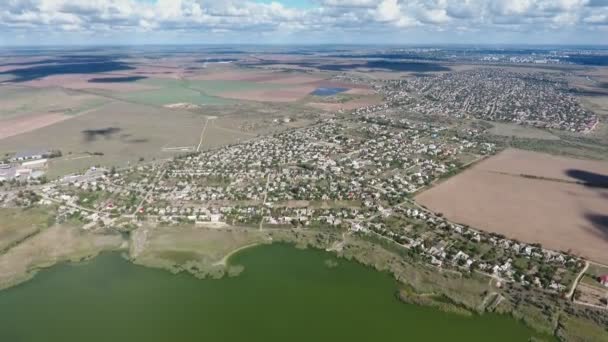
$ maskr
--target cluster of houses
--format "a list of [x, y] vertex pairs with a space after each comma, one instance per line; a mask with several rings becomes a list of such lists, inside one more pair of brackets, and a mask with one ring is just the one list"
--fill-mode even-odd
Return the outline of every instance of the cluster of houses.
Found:
[[181, 202], [244, 201], [263, 201], [272, 203], [294, 200], [321, 201], [352, 200], [366, 201], [388, 196], [396, 197], [412, 193], [446, 173], [457, 169], [458, 156], [464, 152], [479, 153], [493, 153], [492, 146], [474, 141], [475, 136], [466, 132], [466, 138], [449, 135], [444, 128], [425, 123], [412, 123], [387, 121], [380, 124], [372, 124], [362, 119], [355, 124], [345, 124], [330, 120], [318, 125], [212, 151], [208, 151], [177, 160], [168, 167], [165, 177], [158, 182], [149, 203]]
[[[46, 197], [80, 211], [87, 210], [85, 217], [92, 213], [114, 217], [127, 214], [154, 216], [161, 222], [224, 221], [249, 222], [248, 217], [266, 217], [269, 224], [282, 224], [294, 221], [299, 225], [320, 224], [335, 226], [358, 216], [333, 204], [334, 209], [310, 208], [304, 216], [291, 206], [291, 201], [326, 202], [340, 202], [347, 207], [358, 206], [370, 208], [380, 201], [395, 201], [416, 191], [446, 173], [457, 169], [459, 155], [463, 153], [492, 153], [483, 143], [474, 142], [477, 132], [464, 131], [459, 136], [439, 125], [382, 117], [373, 118], [359, 115], [345, 122], [329, 119], [310, 127], [279, 133], [244, 143], [181, 157], [162, 167], [163, 177], [155, 178], [161, 167], [156, 163], [117, 172], [88, 172], [84, 175], [67, 177], [58, 185], [50, 185]], [[284, 208], [280, 214], [276, 208]]]
[[[97, 226], [119, 226], [130, 220], [136, 224], [140, 220], [162, 224], [201, 224], [291, 227], [323, 227], [380, 235], [416, 252], [432, 265], [484, 273], [501, 279], [558, 291], [565, 290], [556, 271], [576, 269], [577, 258], [520, 243], [451, 223], [415, 205], [410, 199], [412, 194], [441, 177], [461, 168], [463, 155], [481, 156], [494, 153], [495, 146], [480, 139], [481, 131], [470, 128], [448, 128], [440, 124], [406, 120], [380, 106], [373, 106], [355, 111], [345, 119], [326, 119], [312, 126], [283, 132], [238, 144], [178, 157], [168, 163], [159, 162], [140, 165], [122, 170], [92, 169], [81, 175], [72, 175], [45, 185], [40, 191], [42, 201], [59, 205], [59, 218], [83, 220], [86, 229], [93, 229]], [[520, 258], [553, 266], [551, 275], [543, 268], [520, 269]], [[502, 253], [499, 258], [489, 258], [480, 251], [483, 243]], [[393, 218], [402, 223], [397, 229], [385, 222]], [[42, 155], [28, 157], [24, 162], [45, 160]]]
[[[179, 157], [169, 163], [151, 163], [118, 171], [92, 169], [81, 175], [73, 175], [46, 185], [41, 190], [42, 200], [60, 205], [60, 217], [77, 218], [85, 222], [85, 228], [118, 225], [124, 219], [155, 221], [159, 224], [216, 224], [303, 227], [333, 227], [358, 232], [379, 234], [419, 253], [432, 265], [483, 272], [503, 279], [560, 291], [564, 289], [558, 277], [535, 276], [541, 270], [517, 270], [516, 258], [527, 258], [566, 269], [578, 260], [569, 256], [501, 238], [451, 223], [423, 209], [414, 207], [408, 196], [446, 174], [459, 169], [462, 154], [481, 155], [493, 153], [495, 147], [478, 139], [482, 132], [469, 128], [448, 128], [439, 124], [411, 121], [385, 113], [379, 114], [376, 108], [366, 108], [354, 113], [345, 120], [328, 119], [312, 126], [280, 133], [239, 144]], [[502, 251], [500, 259], [484, 259], [471, 244], [485, 244]], [[385, 225], [384, 220], [396, 217], [404, 223], [403, 229], [396, 230]], [[41, 156], [27, 156], [27, 162], [44, 160]], [[424, 227], [423, 231], [409, 227], [413, 221]]]
[[[384, 218], [401, 215], [400, 222], [404, 223], [397, 228], [390, 228], [380, 220], [368, 221], [356, 221], [351, 224], [350, 230], [357, 233], [368, 234], [378, 234], [408, 249], [413, 249], [429, 263], [437, 267], [450, 268], [470, 272], [478, 272], [495, 277], [503, 282], [516, 282], [524, 286], [532, 286], [559, 293], [564, 292], [570, 284], [571, 279], [564, 275], [568, 273], [575, 274], [583, 264], [578, 258], [558, 252], [545, 249], [540, 246], [514, 241], [495, 234], [488, 233], [450, 222], [422, 208], [410, 206], [393, 211], [384, 211]], [[516, 260], [523, 260], [531, 266], [523, 268]], [[424, 229], [411, 229], [412, 224]], [[483, 245], [487, 246], [491, 252], [479, 247]], [[488, 258], [489, 253], [492, 257]]]
[[468, 71], [446, 73], [432, 76], [416, 77], [405, 80], [387, 81], [380, 88], [391, 107], [405, 107], [414, 112], [429, 115], [446, 115], [458, 118], [471, 117], [487, 120], [509, 122], [543, 128], [551, 128], [579, 132], [588, 132], [596, 126], [599, 120], [597, 115], [581, 106], [575, 97], [570, 94], [567, 82], [559, 75], [535, 72], [514, 72], [499, 68], [482, 68]]
[[511, 56], [507, 55], [490, 55], [486, 56], [479, 57], [479, 61], [484, 62], [496, 63], [498, 62], [505, 63], [505, 62], [517, 64], [563, 64], [564, 62], [554, 56], [550, 58], [546, 56], [526, 55]]

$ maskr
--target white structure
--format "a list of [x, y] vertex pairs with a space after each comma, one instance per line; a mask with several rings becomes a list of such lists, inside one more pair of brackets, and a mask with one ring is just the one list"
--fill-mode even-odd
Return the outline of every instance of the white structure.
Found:
[[19, 161], [34, 160], [41, 159], [49, 155], [49, 151], [47, 150], [34, 150], [30, 151], [24, 151], [16, 153], [14, 157], [11, 159], [14, 161]]
[[22, 163], [22, 167], [32, 169], [38, 169], [46, 167], [47, 161], [47, 159], [40, 159], [36, 160], [33, 160], [25, 162]]

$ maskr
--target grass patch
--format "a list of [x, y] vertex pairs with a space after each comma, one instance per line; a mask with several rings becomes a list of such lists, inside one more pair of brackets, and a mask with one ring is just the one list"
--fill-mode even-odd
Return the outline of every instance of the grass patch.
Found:
[[455, 303], [450, 299], [444, 295], [428, 294], [421, 294], [414, 292], [412, 288], [406, 288], [401, 289], [398, 293], [398, 299], [405, 303], [432, 307], [444, 312], [470, 317], [474, 314], [462, 306]]
[[225, 262], [224, 258], [240, 248], [257, 243], [264, 243], [267, 237], [263, 232], [238, 229], [224, 230], [198, 228], [188, 225], [178, 227], [163, 227], [150, 229], [146, 235], [146, 241], [142, 251], [138, 254], [133, 256], [134, 262], [141, 265], [165, 269], [173, 273], [188, 272], [199, 278], [218, 278], [228, 274], [241, 273], [236, 269], [231, 269], [234, 265], [229, 265]]
[[594, 324], [588, 321], [577, 318], [567, 315], [561, 315], [557, 332], [557, 336], [563, 341], [576, 342], [604, 342], [608, 341], [608, 331], [605, 326], [603, 329], [601, 326]]
[[55, 213], [55, 208], [49, 207], [34, 207], [29, 209], [7, 208], [0, 208], [0, 252], [4, 251], [31, 236], [50, 226], [54, 223]]

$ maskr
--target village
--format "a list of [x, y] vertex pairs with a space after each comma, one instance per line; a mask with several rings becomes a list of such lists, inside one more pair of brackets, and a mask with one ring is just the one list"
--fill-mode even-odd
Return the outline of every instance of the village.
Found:
[[[437, 268], [486, 275], [499, 287], [514, 284], [566, 296], [585, 262], [575, 256], [508, 239], [498, 234], [487, 233], [462, 225], [453, 223], [417, 204], [413, 199], [414, 194], [465, 167], [496, 152], [494, 144], [480, 141], [481, 131], [467, 127], [449, 128], [440, 124], [419, 122], [381, 114], [383, 105], [357, 111], [343, 119], [325, 119], [311, 126], [259, 138], [248, 142], [180, 156], [172, 160], [145, 163], [125, 169], [93, 168], [80, 175], [70, 175], [48, 183], [31, 178], [29, 190], [1, 198], [6, 202], [18, 200], [22, 206], [38, 204], [58, 206], [57, 220], [80, 220], [85, 230], [109, 228], [127, 232], [142, 226], [190, 225], [215, 228], [248, 227], [262, 230], [283, 229], [311, 229], [335, 231], [350, 235], [386, 239], [412, 254], [416, 260]], [[41, 155], [34, 160], [44, 160]]]
[[598, 117], [592, 112], [583, 108], [575, 97], [570, 94], [567, 83], [560, 74], [521, 71], [517, 72], [502, 68], [480, 68], [474, 70], [446, 73], [437, 75], [411, 78], [406, 80], [389, 81], [376, 85], [386, 97], [390, 106], [403, 107], [422, 114], [463, 118], [472, 117], [483, 120], [509, 122], [537, 127], [564, 130], [575, 132], [589, 132], [594, 129], [598, 122]]

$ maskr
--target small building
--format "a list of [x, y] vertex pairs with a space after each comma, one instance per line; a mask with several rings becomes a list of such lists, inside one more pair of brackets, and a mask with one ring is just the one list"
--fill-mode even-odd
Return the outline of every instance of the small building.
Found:
[[27, 179], [31, 176], [32, 170], [27, 168], [20, 168], [16, 170], [15, 174], [15, 178], [22, 179]]
[[603, 275], [599, 277], [598, 276], [598, 280], [603, 286], [608, 287], [608, 273], [607, 275]]

